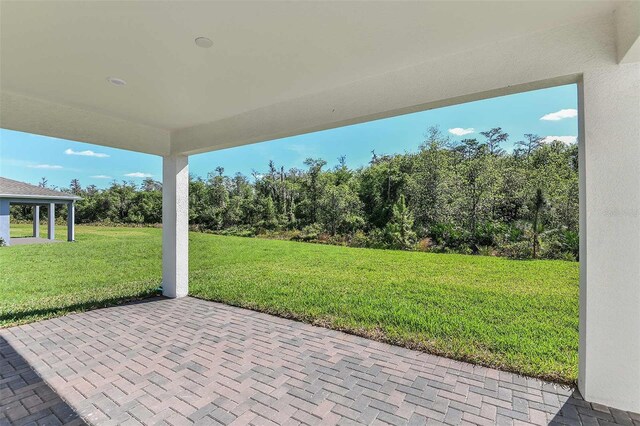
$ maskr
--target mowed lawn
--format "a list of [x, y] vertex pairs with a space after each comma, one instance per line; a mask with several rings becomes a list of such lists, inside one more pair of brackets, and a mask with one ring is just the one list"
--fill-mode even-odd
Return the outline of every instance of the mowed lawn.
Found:
[[[190, 292], [194, 296], [280, 315], [458, 359], [566, 383], [574, 383], [577, 377], [578, 323], [578, 264], [564, 261], [518, 261], [489, 257], [374, 250], [190, 233]], [[161, 230], [152, 228], [122, 228], [77, 226], [77, 243], [0, 248], [0, 327], [151, 295], [159, 285], [161, 273]], [[28, 226], [14, 226], [17, 232], [28, 233]], [[64, 235], [64, 227], [57, 227], [60, 236]]]

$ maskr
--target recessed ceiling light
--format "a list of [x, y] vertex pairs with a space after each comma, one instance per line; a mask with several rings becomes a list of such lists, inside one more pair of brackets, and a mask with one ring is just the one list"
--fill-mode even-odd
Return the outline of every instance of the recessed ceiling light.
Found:
[[198, 37], [195, 39], [195, 43], [198, 47], [205, 48], [210, 48], [213, 44], [212, 40], [208, 38], [204, 37]]
[[113, 85], [118, 86], [124, 86], [126, 85], [126, 81], [122, 79], [114, 77], [107, 77], [107, 81]]

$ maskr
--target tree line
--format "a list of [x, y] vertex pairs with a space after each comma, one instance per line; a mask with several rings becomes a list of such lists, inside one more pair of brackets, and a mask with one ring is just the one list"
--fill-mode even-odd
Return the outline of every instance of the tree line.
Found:
[[[383, 156], [373, 151], [369, 165], [355, 169], [348, 168], [345, 157], [339, 157], [337, 166], [329, 168], [324, 159], [308, 158], [302, 168], [285, 169], [270, 161], [266, 172], [228, 176], [222, 167], [218, 167], [205, 178], [191, 176], [190, 182], [189, 223], [194, 230], [244, 236], [258, 236], [364, 247], [507, 256], [514, 258], [544, 258], [578, 260], [578, 147], [557, 141], [546, 143], [538, 135], [526, 134], [509, 153], [504, 148], [510, 137], [498, 127], [480, 133], [481, 137], [452, 141], [436, 128], [430, 128], [417, 151]], [[161, 183], [146, 178], [140, 186], [130, 182], [113, 182], [109, 188], [83, 187], [75, 178], [67, 190], [84, 198], [76, 204], [77, 223], [107, 222], [131, 224], [153, 224], [161, 222]], [[12, 213], [17, 218], [29, 219], [30, 210], [17, 207]]]

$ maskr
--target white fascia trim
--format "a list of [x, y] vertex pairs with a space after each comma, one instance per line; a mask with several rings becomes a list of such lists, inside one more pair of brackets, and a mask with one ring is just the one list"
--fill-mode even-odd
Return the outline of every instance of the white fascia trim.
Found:
[[38, 200], [38, 199], [45, 200], [57, 200], [74, 201], [83, 199], [77, 196], [49, 196], [27, 195], [5, 194], [0, 194], [0, 198], [5, 199], [11, 199], [18, 200], [16, 199]]

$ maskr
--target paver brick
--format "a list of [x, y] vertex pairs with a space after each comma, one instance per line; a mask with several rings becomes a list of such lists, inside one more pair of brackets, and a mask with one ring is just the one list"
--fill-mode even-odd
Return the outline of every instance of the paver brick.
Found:
[[397, 347], [269, 315], [192, 298], [174, 299], [153, 298], [142, 302], [102, 309], [0, 330], [0, 425], [11, 424], [155, 424], [176, 426], [197, 424], [268, 425], [315, 425], [358, 424], [415, 425], [434, 424], [471, 425], [570, 424], [603, 426], [609, 424], [640, 425], [640, 415], [585, 402], [578, 392], [546, 382]]

